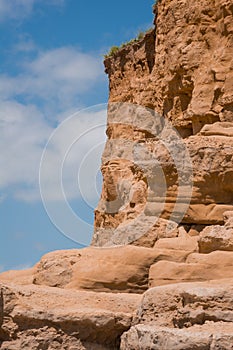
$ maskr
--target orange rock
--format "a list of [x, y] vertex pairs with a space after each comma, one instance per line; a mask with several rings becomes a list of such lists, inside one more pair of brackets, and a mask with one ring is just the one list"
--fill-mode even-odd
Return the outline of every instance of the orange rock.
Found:
[[155, 262], [161, 260], [167, 260], [183, 262], [193, 250], [178, 250], [149, 248], [130, 246], [120, 246], [111, 248], [87, 248], [79, 250], [59, 251], [47, 254], [42, 258], [35, 271], [33, 280], [34, 284], [71, 289], [80, 289], [107, 292], [118, 292], [143, 293], [148, 287], [148, 276], [150, 266]]
[[233, 252], [225, 252], [218, 251], [208, 254], [202, 254], [194, 253], [189, 255], [185, 263], [180, 263], [168, 261], [160, 261], [151, 266], [149, 276], [149, 283], [151, 287], [168, 284], [172, 284], [176, 283], [187, 282], [206, 281], [213, 280], [228, 278], [233, 278]]

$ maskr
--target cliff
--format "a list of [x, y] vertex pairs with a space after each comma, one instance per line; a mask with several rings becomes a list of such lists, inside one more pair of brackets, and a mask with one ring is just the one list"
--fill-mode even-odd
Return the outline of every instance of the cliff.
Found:
[[[232, 1], [205, 0], [200, 3], [180, 0], [174, 1], [160, 1], [154, 8], [155, 16], [155, 29], [150, 30], [141, 41], [125, 47], [105, 60], [106, 71], [109, 77], [109, 86], [110, 90], [109, 101], [111, 108], [118, 102], [124, 102], [127, 110], [127, 103], [146, 107], [168, 120], [179, 133], [191, 158], [192, 172], [192, 191], [189, 207], [180, 223], [185, 224], [188, 231], [198, 225], [223, 224], [223, 213], [228, 210], [233, 210], [232, 134], [233, 128], [233, 70], [232, 52], [233, 42]], [[158, 132], [150, 130], [154, 116], [151, 117], [150, 124], [145, 116], [146, 108], [142, 113], [140, 120], [132, 125], [132, 115], [136, 110], [121, 117], [123, 108], [118, 107], [119, 111], [114, 110], [115, 120], [109, 112], [107, 136], [108, 140], [103, 159], [103, 167], [104, 187], [100, 204], [96, 211], [96, 235], [100, 228], [115, 228], [126, 221], [128, 216], [132, 216], [132, 208], [126, 208], [124, 199], [126, 188], [120, 189], [115, 193], [120, 179], [116, 173], [123, 173], [125, 168], [125, 150], [128, 146], [126, 140], [143, 144], [145, 149], [151, 147], [166, 179], [166, 207], [162, 217], [169, 219], [175, 202], [179, 185], [177, 179], [177, 166], [169, 155], [170, 149], [165, 153], [158, 141]], [[154, 180], [150, 174], [150, 164], [142, 169], [147, 180], [136, 201], [134, 210], [147, 216], [157, 216], [157, 208], [153, 186], [156, 181], [157, 171], [153, 169]], [[122, 204], [112, 216], [103, 202], [108, 202], [117, 196]], [[141, 181], [135, 179], [136, 166], [131, 162], [131, 173], [119, 177], [130, 179], [135, 185]], [[100, 245], [104, 244], [101, 238], [95, 238], [93, 244]], [[147, 203], [144, 209], [136, 207], [143, 203]], [[123, 150], [119, 156], [119, 146]], [[150, 163], [156, 163], [153, 158]]]
[[154, 7], [155, 18], [154, 26], [142, 39], [126, 45], [105, 60], [105, 68], [109, 78], [109, 100], [107, 134], [108, 138], [102, 159], [103, 187], [99, 204], [95, 212], [95, 230], [91, 247], [80, 250], [60, 251], [46, 254], [35, 267], [26, 271], [12, 271], [1, 274], [0, 315], [0, 350], [36, 349], [125, 350], [189, 350], [193, 349], [228, 350], [233, 348], [233, 124], [233, 0], [160, 0]]

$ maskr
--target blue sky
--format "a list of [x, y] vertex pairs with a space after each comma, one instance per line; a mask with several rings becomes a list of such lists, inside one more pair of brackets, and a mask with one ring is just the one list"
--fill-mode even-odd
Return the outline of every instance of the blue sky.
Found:
[[[106, 106], [90, 107], [108, 102], [108, 81], [104, 73], [103, 56], [112, 45], [118, 45], [136, 36], [139, 31], [147, 29], [152, 26], [153, 17], [152, 10], [153, 0], [118, 0], [115, 4], [108, 1], [50, 0], [0, 0], [0, 131], [0, 231], [1, 235], [0, 254], [0, 271], [31, 266], [40, 259], [43, 254], [52, 250], [75, 248], [81, 247], [78, 241], [87, 245], [92, 231], [93, 209], [97, 203], [101, 185], [101, 177], [97, 169], [105, 139], [102, 120]], [[89, 130], [72, 149], [66, 159], [64, 175], [65, 190], [70, 206], [80, 219], [79, 223], [67, 218], [73, 233], [77, 230], [77, 237], [73, 234], [62, 234], [51, 221], [47, 214], [40, 196], [39, 175], [41, 157], [45, 146], [51, 134], [55, 132], [56, 140], [52, 139], [47, 148], [51, 162], [42, 175], [43, 184], [47, 192], [46, 200], [51, 211], [55, 207], [63, 214], [65, 209], [60, 205], [61, 201], [54, 186], [55, 178], [53, 166], [63, 151], [64, 144], [71, 140], [73, 132], [79, 133], [85, 129]], [[82, 161], [83, 174], [79, 177], [86, 193], [83, 197], [77, 189], [77, 169]], [[90, 173], [87, 162], [95, 163], [96, 180]], [[93, 122], [93, 118], [102, 124], [99, 130]], [[56, 131], [57, 127], [66, 132], [65, 136]], [[66, 119], [75, 113], [76, 119]], [[87, 108], [88, 109], [78, 114], [76, 112]], [[89, 186], [85, 188], [85, 178]]]

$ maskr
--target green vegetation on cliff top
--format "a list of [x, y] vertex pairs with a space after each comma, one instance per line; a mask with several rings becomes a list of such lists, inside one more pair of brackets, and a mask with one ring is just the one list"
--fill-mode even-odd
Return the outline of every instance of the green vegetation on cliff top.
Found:
[[125, 47], [129, 45], [137, 42], [141, 40], [145, 35], [147, 31], [145, 32], [140, 31], [137, 36], [137, 37], [127, 42], [123, 43], [119, 46], [112, 46], [108, 52], [108, 53], [104, 55], [104, 58], [108, 58], [114, 55], [120, 50]]

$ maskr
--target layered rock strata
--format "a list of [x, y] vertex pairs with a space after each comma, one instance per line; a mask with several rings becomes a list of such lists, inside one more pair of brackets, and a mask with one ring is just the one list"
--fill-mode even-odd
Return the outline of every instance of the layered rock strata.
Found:
[[60, 251], [47, 254], [31, 269], [24, 271], [11, 271], [0, 274], [0, 349], [5, 350], [55, 350], [115, 350], [154, 350], [233, 350], [233, 161], [233, 0], [159, 0], [155, 8], [155, 27], [146, 33], [142, 40], [125, 46], [104, 62], [110, 86], [107, 134], [108, 138], [102, 159], [103, 187], [100, 202], [95, 212], [95, 230], [91, 247], [79, 250]]
[[[177, 197], [178, 186], [177, 179], [177, 166], [171, 158], [171, 143], [166, 151], [158, 140], [162, 138], [159, 130], [153, 127], [156, 118], [146, 110], [135, 109], [138, 115], [132, 120], [136, 112], [130, 112], [130, 104], [147, 107], [169, 121], [180, 134], [191, 158], [193, 175], [192, 182], [193, 187], [189, 207], [180, 223], [189, 225], [188, 230], [193, 225], [223, 224], [223, 211], [233, 210], [233, 173], [232, 169], [233, 141], [232, 135], [233, 119], [233, 64], [232, 55], [233, 49], [232, 0], [205, 0], [200, 3], [189, 0], [161, 1], [154, 7], [155, 17], [155, 29], [151, 29], [141, 41], [127, 46], [105, 60], [105, 66], [109, 79], [109, 97], [110, 107], [107, 133], [108, 139], [103, 157], [102, 169], [104, 184], [101, 201], [96, 211], [94, 245], [103, 246], [111, 239], [111, 232], [133, 219], [138, 218], [137, 225], [146, 220], [156, 221], [157, 214], [162, 212], [162, 218], [169, 219]], [[161, 204], [153, 187], [155, 182], [159, 188], [162, 176], [157, 174], [160, 166], [166, 182], [166, 210], [157, 207]], [[135, 155], [129, 155], [131, 145], [138, 147], [139, 143], [153, 155], [152, 164], [142, 165], [146, 153], [140, 155], [141, 163], [135, 160]], [[112, 214], [109, 203], [118, 201]], [[115, 103], [125, 103], [125, 107], [115, 108]], [[131, 186], [124, 185], [123, 181], [131, 181]], [[155, 158], [159, 165], [155, 165]], [[141, 221], [139, 215], [143, 214]]]

